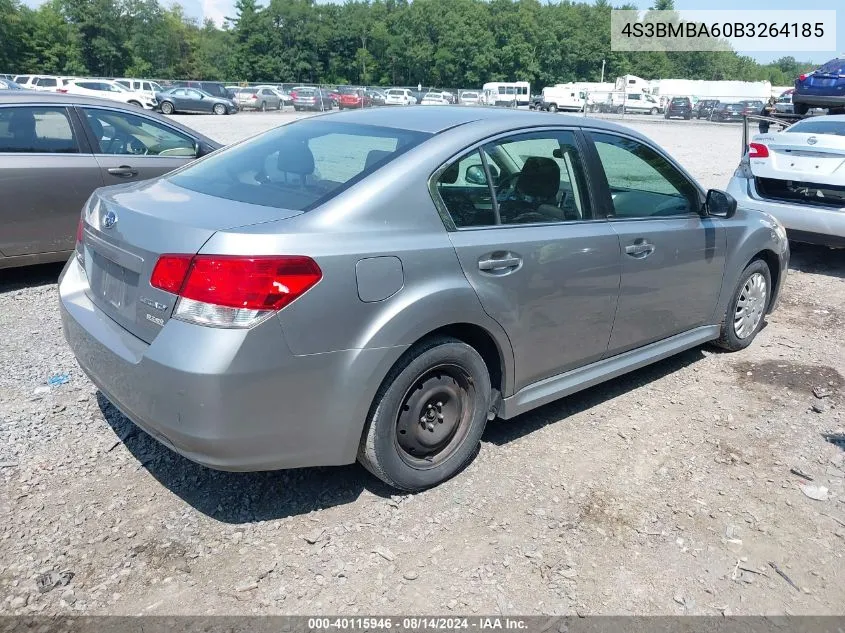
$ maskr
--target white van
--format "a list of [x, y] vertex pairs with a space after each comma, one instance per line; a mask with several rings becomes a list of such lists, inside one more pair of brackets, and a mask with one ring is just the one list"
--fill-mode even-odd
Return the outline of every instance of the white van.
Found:
[[113, 81], [133, 92], [139, 93], [154, 99], [156, 92], [162, 92], [164, 89], [157, 83], [153, 81], [147, 80], [128, 78], [120, 78]]
[[524, 106], [528, 107], [530, 103], [530, 82], [488, 82], [483, 85], [483, 103], [486, 105], [516, 107]]
[[586, 93], [577, 86], [570, 84], [558, 84], [558, 85], [543, 88], [542, 93], [543, 98], [541, 108], [550, 112], [564, 111], [577, 112], [583, 110], [586, 102]]
[[649, 94], [636, 92], [630, 93], [613, 92], [609, 95], [608, 100], [609, 110], [613, 112], [622, 113], [628, 113], [657, 114], [662, 112], [663, 108], [657, 98]]

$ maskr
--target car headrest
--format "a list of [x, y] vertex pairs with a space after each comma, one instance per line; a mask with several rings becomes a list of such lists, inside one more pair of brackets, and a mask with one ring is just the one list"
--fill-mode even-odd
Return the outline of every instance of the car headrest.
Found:
[[392, 154], [392, 152], [385, 150], [372, 150], [367, 153], [365, 164], [365, 170], [369, 170], [373, 168], [376, 164], [381, 162], [388, 156]]
[[104, 131], [101, 123], [97, 117], [90, 114], [87, 115], [89, 124], [94, 135], [99, 142], [104, 136]]
[[315, 163], [313, 154], [310, 149], [304, 141], [291, 141], [283, 144], [279, 151], [277, 163], [277, 169], [283, 172], [290, 173], [302, 176], [313, 174], [315, 167]]
[[551, 199], [556, 195], [560, 187], [560, 168], [553, 158], [532, 156], [527, 158], [517, 180], [516, 189], [521, 194], [541, 199]]
[[19, 110], [12, 113], [9, 119], [8, 130], [14, 138], [28, 138], [35, 137], [36, 129], [36, 123], [35, 118], [32, 112], [28, 110]]
[[455, 162], [446, 169], [442, 174], [440, 178], [440, 182], [444, 184], [453, 184], [457, 181], [459, 174], [459, 162]]

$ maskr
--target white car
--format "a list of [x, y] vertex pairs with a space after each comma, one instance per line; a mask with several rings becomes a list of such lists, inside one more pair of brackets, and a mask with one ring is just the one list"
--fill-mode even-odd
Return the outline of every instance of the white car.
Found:
[[777, 218], [786, 227], [790, 240], [845, 248], [845, 115], [828, 116], [814, 116], [798, 122], [779, 132], [770, 132], [752, 136], [747, 153], [743, 157], [726, 190], [738, 201], [739, 207], [763, 211]]
[[152, 99], [155, 99], [155, 95], [158, 91], [163, 93], [164, 89], [161, 85], [154, 81], [130, 78], [120, 78], [113, 81], [130, 91], [146, 95]]
[[402, 89], [395, 88], [386, 90], [385, 105], [411, 105], [417, 103], [415, 98], [409, 89]]
[[421, 105], [447, 105], [449, 104], [448, 100], [444, 97], [442, 93], [438, 92], [430, 92], [425, 95], [421, 101]]
[[461, 104], [466, 105], [481, 105], [481, 96], [479, 92], [473, 91], [466, 91], [461, 93], [460, 94], [459, 99]]
[[34, 89], [35, 84], [40, 76], [36, 75], [18, 75], [14, 77], [14, 82], [26, 89]]
[[61, 92], [71, 94], [105, 98], [149, 109], [155, 109], [158, 104], [155, 98], [142, 93], [130, 91], [121, 85], [112, 80], [96, 79], [75, 79], [67, 82]]

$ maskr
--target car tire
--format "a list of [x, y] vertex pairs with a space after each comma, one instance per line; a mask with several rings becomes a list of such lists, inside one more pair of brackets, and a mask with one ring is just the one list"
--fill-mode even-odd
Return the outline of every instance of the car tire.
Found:
[[174, 114], [174, 107], [172, 103], [165, 101], [160, 104], [161, 112], [166, 115]]
[[228, 112], [226, 112], [226, 107], [222, 104], [218, 104], [220, 103], [214, 105], [212, 110], [215, 115], [224, 115]]
[[133, 100], [127, 102], [129, 103], [127, 104], [135, 106], [139, 108], [143, 108], [142, 104], [140, 102]]
[[793, 108], [794, 114], [799, 115], [806, 115], [809, 110], [809, 105], [802, 103], [793, 103]]
[[263, 101], [261, 104], [260, 111], [262, 112], [266, 112], [267, 108], [266, 101]]
[[558, 110], [557, 104], [553, 103], [550, 103], [547, 109], [549, 113], [556, 113]]
[[491, 387], [488, 369], [480, 354], [466, 343], [450, 337], [436, 337], [422, 342], [408, 350], [391, 370], [383, 382], [374, 400], [359, 448], [358, 460], [371, 473], [393, 487], [407, 491], [419, 491], [441, 483], [461, 471], [475, 454], [487, 421], [491, 403]]
[[656, 108], [652, 108], [650, 111], [650, 115], [652, 115], [653, 116], [658, 114], [658, 109]]
[[722, 324], [720, 337], [714, 343], [727, 351], [739, 351], [749, 346], [765, 323], [765, 315], [768, 309], [772, 294], [771, 273], [768, 266], [764, 261], [758, 259], [752, 261], [741, 274], [735, 290], [732, 296]]

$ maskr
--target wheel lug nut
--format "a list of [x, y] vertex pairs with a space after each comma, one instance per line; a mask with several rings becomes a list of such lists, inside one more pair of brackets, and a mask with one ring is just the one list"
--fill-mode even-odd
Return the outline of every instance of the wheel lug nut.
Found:
[[434, 425], [430, 423], [427, 426], [427, 430], [431, 432], [433, 432], [434, 429]]

